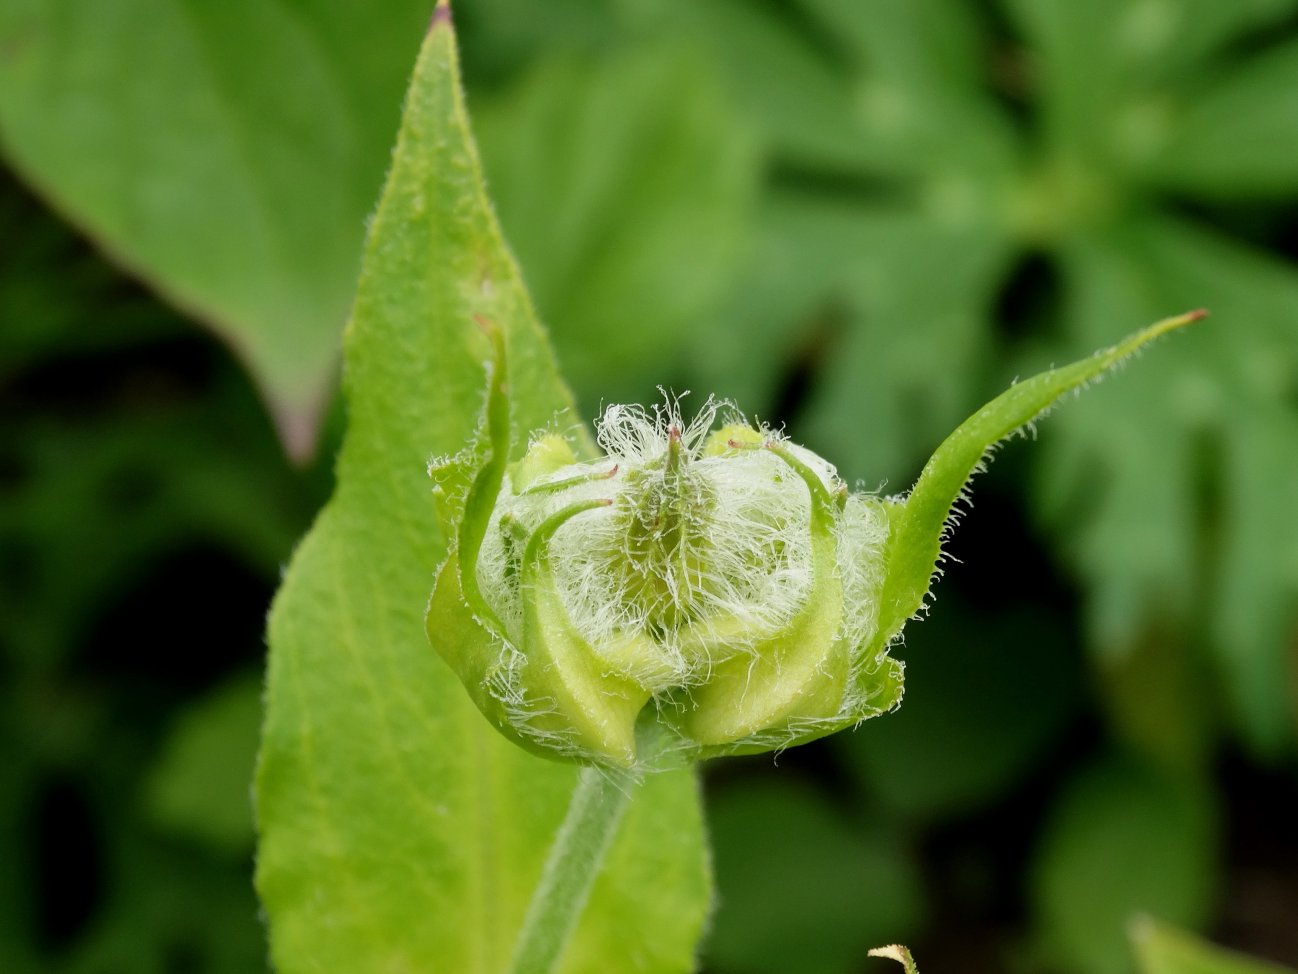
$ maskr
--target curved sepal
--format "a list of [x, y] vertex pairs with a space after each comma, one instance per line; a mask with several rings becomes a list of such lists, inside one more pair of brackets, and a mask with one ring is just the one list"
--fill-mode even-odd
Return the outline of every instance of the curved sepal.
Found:
[[[677, 723], [687, 739], [706, 748], [771, 737], [787, 743], [802, 737], [810, 728], [839, 714], [847, 686], [851, 647], [838, 637], [843, 614], [843, 591], [836, 573], [836, 545], [833, 497], [817, 474], [780, 444], [767, 446], [804, 481], [811, 499], [810, 533], [812, 578], [809, 598], [799, 613], [776, 634], [761, 640], [749, 651], [737, 653], [714, 665], [704, 685], [692, 690]], [[727, 442], [736, 450], [755, 448], [751, 436], [742, 441], [731, 436]]]
[[1195, 311], [1158, 322], [1115, 345], [1078, 362], [1042, 373], [1011, 387], [968, 418], [935, 450], [911, 492], [902, 500], [888, 504], [889, 525], [878, 631], [868, 656], [887, 645], [924, 604], [953, 509], [990, 450], [1043, 415], [1063, 396], [1096, 380], [1154, 339], [1203, 318], [1207, 312]]
[[511, 716], [522, 732], [540, 742], [550, 742], [557, 753], [596, 755], [605, 762], [627, 769], [636, 766], [636, 720], [652, 694], [634, 681], [615, 674], [572, 623], [558, 591], [549, 561], [549, 542], [555, 531], [569, 519], [607, 503], [597, 500], [576, 504], [552, 516], [535, 531], [528, 543], [523, 565], [524, 621], [523, 657], [517, 681], [521, 693], [516, 703], [511, 702]]

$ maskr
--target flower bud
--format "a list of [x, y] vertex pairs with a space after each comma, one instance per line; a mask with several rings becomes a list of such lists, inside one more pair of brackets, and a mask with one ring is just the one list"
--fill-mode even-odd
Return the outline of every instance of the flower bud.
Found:
[[431, 465], [452, 549], [437, 578], [427, 618], [429, 637], [492, 723], [520, 744], [547, 756], [628, 768], [662, 767], [668, 754], [693, 758], [782, 748], [811, 740], [897, 707], [902, 697], [903, 665], [887, 653], [905, 621], [923, 607], [953, 505], [989, 447], [1046, 409], [1060, 394], [1096, 376], [1148, 339], [1191, 318], [1161, 323], [1096, 357], [1019, 384], [971, 418], [939, 448], [908, 498], [884, 498], [848, 490], [830, 463], [766, 427], [749, 425], [733, 406], [710, 398], [687, 424], [674, 400], [650, 411], [634, 406], [609, 406], [597, 425], [599, 458], [579, 459], [566, 439], [552, 433], [535, 436], [521, 459], [511, 464], [503, 340], [489, 327], [495, 347], [483, 430], [468, 451]]

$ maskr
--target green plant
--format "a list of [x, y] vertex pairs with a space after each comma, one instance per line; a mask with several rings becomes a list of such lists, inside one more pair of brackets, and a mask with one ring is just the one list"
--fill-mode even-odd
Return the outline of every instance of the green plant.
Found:
[[[1008, 451], [981, 482], [931, 619], [907, 631], [907, 706], [861, 730], [770, 756], [703, 765], [717, 902], [699, 962], [710, 972], [838, 974], [857, 970], [870, 946], [903, 937], [929, 971], [1023, 969], [1122, 974], [1134, 963], [1123, 932], [1137, 911], [1291, 963], [1294, 723], [1294, 336], [1293, 0], [988, 0], [708, 0], [465, 0], [456, 7], [469, 95], [492, 196], [579, 406], [558, 429], [578, 431], [600, 401], [649, 401], [654, 383], [718, 391], [835, 462], [844, 480], [888, 475], [891, 492], [911, 481], [939, 436], [1013, 377], [1070, 359], [1166, 309], [1208, 303], [1218, 315], [1051, 422], [1037, 447]], [[300, 459], [315, 441], [368, 214], [383, 178], [403, 87], [434, 0], [398, 0], [362, 10], [349, 0], [178, 6], [166, 0], [15, 0], [0, 7], [0, 149], [17, 179], [0, 178], [0, 758], [0, 955], [15, 972], [247, 971], [263, 965], [264, 935], [249, 880], [253, 834], [247, 786], [257, 740], [264, 609], [294, 542], [328, 493], [340, 408], [310, 470], [286, 464], [273, 429]], [[456, 766], [405, 740], [420, 711], [364, 652], [343, 674], [321, 644], [302, 658], [352, 688], [317, 720], [342, 726], [410, 761], [405, 777], [357, 757], [356, 778], [408, 797], [405, 781]], [[489, 755], [450, 792], [538, 825], [505, 824], [493, 854], [535, 869], [541, 833], [558, 826], [572, 780], [558, 771], [515, 782], [509, 759], [448, 721], [432, 727]], [[684, 888], [697, 811], [690, 784], [645, 784], [674, 794], [679, 817], [646, 798], [630, 803], [625, 825], [663, 813], [653, 837], [613, 848], [608, 871]], [[464, 850], [425, 843], [441, 876], [497, 876], [466, 867]], [[477, 405], [490, 344], [478, 336], [460, 393]], [[421, 453], [457, 450], [468, 430], [421, 438]], [[378, 840], [369, 864], [394, 869], [399, 843]], [[619, 891], [608, 881], [594, 896], [613, 923]], [[513, 430], [519, 451], [540, 411]], [[239, 363], [256, 376], [273, 428]], [[196, 323], [227, 340], [235, 362]]]
[[[648, 970], [686, 967], [707, 905], [699, 825], [683, 763], [714, 755], [782, 748], [856, 724], [900, 702], [902, 667], [885, 654], [906, 620], [923, 607], [955, 504], [991, 446], [1035, 420], [1061, 396], [1100, 376], [1152, 339], [1202, 316], [1200, 312], [1166, 320], [1091, 358], [1019, 383], [979, 411], [943, 442], [905, 498], [851, 494], [822, 459], [734, 416], [714, 434], [715, 403], [687, 424], [672, 403], [655, 415], [613, 406], [599, 436], [609, 456], [593, 459], [585, 436], [531, 433], [570, 427], [570, 407], [487, 202], [462, 100], [448, 6], [439, 7], [414, 76], [391, 172], [372, 226], [346, 348], [350, 425], [339, 464], [339, 489], [296, 555], [272, 613], [268, 708], [258, 780], [261, 845], [257, 882], [271, 918], [273, 955], [286, 970], [321, 965], [533, 971], [596, 969], [635, 955]], [[427, 633], [489, 722], [465, 718], [466, 702], [429, 654], [416, 625], [430, 574], [439, 562]], [[520, 820], [486, 799], [488, 827], [467, 821], [482, 813], [486, 780], [506, 794], [545, 789], [539, 813]], [[529, 750], [587, 765], [574, 790], [570, 771], [503, 746], [488, 726]], [[643, 774], [673, 768], [630, 805], [644, 816], [617, 828]], [[437, 503], [414, 477], [430, 447]], [[489, 379], [481, 417], [476, 405], [485, 357]], [[679, 880], [643, 883], [648, 864]], [[583, 914], [595, 877], [608, 886]], [[502, 862], [488, 852], [502, 842], [513, 854]]]

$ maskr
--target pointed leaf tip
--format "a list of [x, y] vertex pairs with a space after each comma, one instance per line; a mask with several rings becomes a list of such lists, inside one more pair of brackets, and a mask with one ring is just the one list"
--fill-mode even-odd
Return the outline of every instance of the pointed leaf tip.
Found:
[[1211, 314], [1207, 308], [1199, 308], [1185, 313], [1160, 320], [1143, 331], [1132, 336], [1126, 341], [1141, 344], [1155, 337], [1182, 328], [1206, 318]]
[[449, 0], [439, 0], [432, 14], [429, 25], [429, 33], [436, 29], [441, 25], [445, 25], [450, 26], [452, 21], [451, 10]]
[[272, 422], [286, 456], [295, 467], [304, 468], [314, 460], [318, 444], [322, 407], [313, 405], [303, 408], [294, 408], [272, 400], [270, 407]]
[[[1175, 316], [1163, 319], [1129, 336], [1114, 346], [1096, 353], [1092, 360], [1102, 363], [1100, 373], [1113, 367], [1144, 346], [1168, 333], [1185, 327], [1209, 316], [1208, 309], [1200, 308]], [[1078, 368], [1082, 363], [1075, 363], [1071, 368]], [[1057, 369], [1053, 371], [1057, 374], [1066, 371]]]
[[1046, 413], [1061, 397], [1097, 379], [1159, 337], [1208, 316], [1203, 308], [1157, 322], [1082, 360], [1044, 372], [1014, 385], [970, 416], [934, 452], [908, 496], [890, 508], [891, 527], [886, 556], [887, 564], [879, 627], [875, 638], [882, 647], [900, 631], [902, 624], [923, 606], [941, 553], [941, 547], [955, 504], [963, 495], [969, 480], [980, 468], [990, 449]]

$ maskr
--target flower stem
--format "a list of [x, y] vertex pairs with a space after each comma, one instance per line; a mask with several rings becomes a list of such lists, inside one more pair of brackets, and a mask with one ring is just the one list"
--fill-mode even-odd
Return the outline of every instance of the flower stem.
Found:
[[510, 974], [551, 974], [560, 958], [586, 902], [605, 855], [639, 779], [631, 773], [585, 767], [581, 771], [567, 814], [554, 840], [540, 881], [534, 893], [516, 945]]

